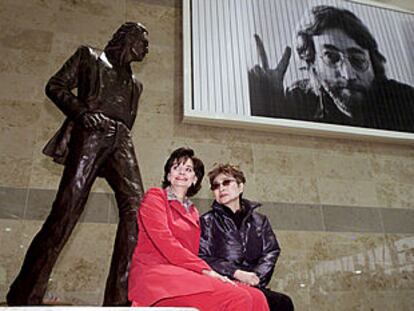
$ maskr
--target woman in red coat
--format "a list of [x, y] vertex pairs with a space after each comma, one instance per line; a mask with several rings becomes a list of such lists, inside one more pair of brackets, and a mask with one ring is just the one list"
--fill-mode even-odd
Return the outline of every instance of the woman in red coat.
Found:
[[163, 188], [152, 188], [145, 194], [138, 212], [138, 223], [139, 227], [138, 242], [133, 255], [129, 277], [129, 299], [133, 302], [132, 306], [159, 306], [194, 307], [202, 311], [269, 311], [264, 294], [255, 288], [234, 282], [212, 270], [209, 265], [198, 257], [200, 234], [199, 215], [196, 209], [188, 197], [196, 194], [201, 187], [201, 182], [204, 175], [204, 165], [194, 154], [193, 150], [186, 148], [179, 148], [172, 153], [164, 167], [164, 175]]

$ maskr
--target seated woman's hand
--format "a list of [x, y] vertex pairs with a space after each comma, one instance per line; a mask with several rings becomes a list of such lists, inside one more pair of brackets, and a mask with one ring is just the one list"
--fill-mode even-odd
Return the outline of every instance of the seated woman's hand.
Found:
[[229, 279], [229, 278], [218, 273], [213, 270], [203, 270], [202, 273], [207, 276], [215, 278], [223, 282], [228, 283], [229, 283], [235, 286], [236, 284], [235, 282]]
[[240, 270], [236, 270], [234, 274], [234, 278], [238, 280], [242, 283], [252, 286], [256, 286], [259, 284], [260, 280], [258, 276], [253, 272], [251, 272]]

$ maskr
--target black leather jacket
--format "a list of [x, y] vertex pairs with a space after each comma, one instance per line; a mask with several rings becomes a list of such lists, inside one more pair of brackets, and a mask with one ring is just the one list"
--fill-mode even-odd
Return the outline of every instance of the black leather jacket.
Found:
[[203, 259], [217, 272], [223, 275], [233, 278], [234, 272], [238, 269], [246, 271], [255, 272], [261, 280], [258, 287], [263, 288], [269, 283], [278, 257], [281, 251], [276, 238], [267, 217], [254, 210], [261, 205], [242, 198], [241, 204], [246, 211], [239, 230], [237, 227], [226, 207], [216, 202], [213, 203], [212, 210], [204, 214], [200, 219], [202, 232], [200, 243], [199, 256]]

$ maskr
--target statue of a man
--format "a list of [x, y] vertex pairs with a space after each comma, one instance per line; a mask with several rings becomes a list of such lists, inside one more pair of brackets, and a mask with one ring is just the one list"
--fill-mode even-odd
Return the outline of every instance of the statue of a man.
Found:
[[[33, 240], [27, 252], [20, 272], [10, 288], [7, 298], [8, 305], [38, 305], [42, 303], [52, 269], [82, 212], [95, 179], [99, 176], [105, 178], [114, 191], [119, 211], [119, 221], [110, 270], [105, 290], [104, 305], [128, 305], [127, 292], [127, 282], [130, 259], [136, 243], [137, 232], [136, 211], [143, 193], [143, 186], [130, 133], [137, 113], [138, 101], [142, 91], [142, 84], [133, 77], [130, 63], [136, 61], [142, 61], [148, 52], [147, 30], [139, 23], [125, 22], [114, 34], [102, 52], [87, 46], [81, 46], [49, 81], [46, 87], [46, 94], [67, 117], [62, 127], [45, 147], [44, 153], [53, 157], [55, 161], [66, 165], [52, 209], [44, 224]], [[72, 91], [77, 88], [77, 95]]]

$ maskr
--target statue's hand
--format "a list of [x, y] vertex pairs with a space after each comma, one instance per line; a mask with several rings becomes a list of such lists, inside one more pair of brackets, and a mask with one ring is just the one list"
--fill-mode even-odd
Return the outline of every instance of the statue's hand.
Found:
[[106, 116], [103, 113], [99, 112], [87, 112], [82, 115], [81, 120], [83, 126], [87, 129], [100, 131], [107, 130], [112, 134], [115, 132], [115, 127], [113, 122]]
[[268, 91], [275, 95], [283, 96], [284, 92], [283, 81], [290, 61], [291, 55], [291, 48], [288, 46], [286, 47], [282, 57], [279, 62], [275, 68], [270, 68], [269, 66], [267, 54], [264, 47], [263, 43], [259, 35], [255, 34], [254, 36], [258, 52], [260, 63], [249, 70], [249, 82], [260, 88], [260, 86], [270, 89]]

